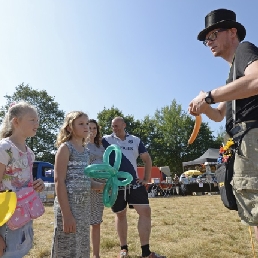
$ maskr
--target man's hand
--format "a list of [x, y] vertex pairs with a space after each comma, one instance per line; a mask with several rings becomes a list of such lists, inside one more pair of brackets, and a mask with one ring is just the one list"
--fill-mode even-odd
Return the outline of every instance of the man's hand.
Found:
[[138, 179], [135, 181], [139, 184], [141, 184], [145, 186], [148, 184], [148, 180], [142, 179]]
[[189, 105], [188, 110], [190, 114], [195, 116], [199, 115], [203, 113], [205, 113], [206, 109], [210, 106], [205, 102], [206, 92], [202, 91], [201, 91], [198, 96], [197, 96], [191, 101]]
[[3, 256], [4, 252], [5, 248], [6, 250], [6, 245], [4, 240], [2, 236], [0, 236], [0, 257]]

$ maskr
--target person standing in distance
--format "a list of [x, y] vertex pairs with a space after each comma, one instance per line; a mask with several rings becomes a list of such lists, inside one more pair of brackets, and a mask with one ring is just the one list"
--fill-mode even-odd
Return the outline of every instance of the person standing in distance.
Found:
[[[137, 137], [129, 134], [125, 131], [126, 125], [122, 117], [115, 117], [112, 121], [112, 127], [113, 133], [103, 137], [102, 142], [105, 149], [112, 144], [116, 144], [121, 149], [122, 155], [121, 164], [119, 170], [122, 171], [128, 172], [133, 176], [133, 180], [129, 186], [119, 189], [117, 199], [115, 203], [112, 207], [112, 210], [115, 214], [115, 222], [118, 235], [120, 242], [121, 250], [119, 253], [118, 258], [128, 258], [127, 231], [127, 203], [130, 208], [134, 208], [139, 215], [138, 228], [142, 252], [142, 257], [157, 258], [165, 258], [165, 256], [161, 256], [155, 253], [150, 251], [149, 244], [151, 229], [151, 209], [149, 205], [148, 195], [145, 186], [149, 181], [151, 174], [152, 160], [141, 140]], [[137, 159], [139, 155], [145, 166], [145, 174], [143, 180], [138, 178], [137, 169]], [[114, 152], [110, 157], [111, 165], [114, 161]]]
[[[35, 160], [35, 156], [32, 150], [27, 146], [26, 139], [30, 137], [34, 137], [39, 127], [39, 117], [36, 107], [25, 101], [20, 101], [17, 103], [12, 103], [5, 116], [1, 125], [0, 136], [0, 191], [4, 191], [8, 190], [16, 193], [23, 188], [32, 186], [36, 192], [41, 192], [44, 190], [45, 186], [42, 179], [38, 179], [32, 182], [33, 172], [32, 174], [33, 161]], [[0, 226], [0, 257], [5, 258], [17, 258], [24, 257], [31, 249], [33, 245], [34, 234], [33, 231], [33, 220], [30, 220], [23, 226], [13, 230], [6, 223]]]
[[173, 180], [173, 185], [174, 183], [173, 190], [173, 194], [175, 194], [179, 195], [179, 186], [180, 188], [179, 178], [177, 174], [175, 174]]
[[[93, 254], [93, 258], [100, 258], [100, 225], [102, 221], [104, 207], [103, 200], [103, 195], [102, 191], [91, 189], [91, 217], [90, 221], [91, 227], [91, 235]], [[90, 152], [90, 164], [99, 164], [103, 163], [103, 155], [105, 150], [101, 142], [100, 128], [96, 120], [90, 118], [89, 123], [90, 137], [87, 146]], [[101, 182], [106, 182], [102, 179], [94, 179], [94, 181]]]
[[89, 122], [88, 115], [81, 111], [71, 111], [66, 115], [63, 123], [57, 136], [56, 145], [58, 148], [55, 158], [55, 185], [56, 197], [54, 203], [54, 231], [51, 254], [50, 258], [73, 257], [77, 257], [90, 258], [90, 228], [91, 198], [90, 189], [103, 190], [105, 185], [95, 181], [84, 174], [85, 167], [89, 165], [90, 152], [86, 147], [87, 139], [89, 135]]
[[[230, 71], [227, 84], [207, 92], [202, 91], [190, 102], [188, 110], [193, 115], [205, 114], [209, 118], [217, 122], [221, 122], [226, 115], [226, 130], [231, 138], [238, 129], [244, 131], [248, 128], [252, 128], [243, 138], [238, 151], [235, 156], [233, 181], [231, 182], [237, 202], [239, 216], [244, 224], [254, 227], [256, 238], [258, 241], [258, 157], [258, 128], [257, 124], [258, 116], [258, 47], [249, 42], [242, 42], [246, 35], [246, 28], [240, 23], [236, 22], [236, 15], [233, 11], [225, 9], [219, 9], [211, 12], [205, 18], [205, 28], [199, 34], [197, 39], [203, 42], [211, 51], [215, 57], [222, 57], [230, 65]], [[236, 119], [235, 123], [233, 122], [232, 109], [232, 100], [236, 100]], [[219, 103], [218, 107], [211, 107], [215, 103]], [[236, 80], [233, 80], [233, 75], [235, 69]]]

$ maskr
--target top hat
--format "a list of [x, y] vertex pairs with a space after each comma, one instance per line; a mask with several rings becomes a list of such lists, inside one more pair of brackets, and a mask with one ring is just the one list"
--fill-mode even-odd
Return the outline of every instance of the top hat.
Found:
[[245, 27], [240, 23], [236, 22], [236, 15], [233, 11], [225, 9], [219, 9], [213, 11], [206, 15], [205, 20], [205, 29], [201, 31], [198, 35], [197, 39], [201, 41], [204, 41], [207, 34], [211, 31], [218, 28], [228, 29], [232, 28], [236, 28], [239, 39], [241, 41], [245, 38], [246, 32]]

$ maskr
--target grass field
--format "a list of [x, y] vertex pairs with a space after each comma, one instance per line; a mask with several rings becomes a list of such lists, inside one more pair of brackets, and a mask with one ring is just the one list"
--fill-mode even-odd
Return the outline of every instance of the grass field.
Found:
[[[152, 210], [152, 231], [150, 243], [151, 249], [156, 252], [165, 255], [169, 258], [250, 258], [254, 257], [248, 227], [241, 224], [237, 212], [226, 209], [221, 202], [219, 195], [205, 195], [201, 196], [191, 196], [165, 197], [151, 198], [150, 202]], [[53, 206], [47, 206], [45, 214], [34, 222], [34, 247], [25, 258], [41, 258], [50, 256], [51, 245], [53, 232]], [[119, 250], [119, 243], [114, 226], [114, 216], [109, 208], [105, 208], [102, 226], [101, 241], [101, 258], [115, 258]], [[139, 239], [137, 229], [137, 216], [135, 210], [128, 210], [128, 221], [130, 221], [130, 225], [128, 229], [128, 241], [130, 257], [135, 258], [141, 254]], [[253, 238], [256, 254], [258, 258], [258, 243], [255, 241], [253, 233]]]

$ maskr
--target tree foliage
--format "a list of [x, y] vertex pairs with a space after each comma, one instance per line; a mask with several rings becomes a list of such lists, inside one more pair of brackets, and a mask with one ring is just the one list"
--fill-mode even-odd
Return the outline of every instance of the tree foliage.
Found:
[[[178, 173], [182, 172], [182, 162], [192, 160], [200, 156], [209, 148], [219, 148], [220, 137], [215, 139], [207, 123], [202, 123], [199, 133], [195, 141], [192, 145], [188, 145], [188, 140], [194, 127], [195, 119], [182, 110], [182, 107], [173, 100], [170, 105], [164, 107], [156, 111], [153, 117], [147, 116], [142, 120], [135, 120], [132, 115], [125, 116], [121, 111], [113, 106], [110, 110], [105, 108], [102, 112], [98, 113], [98, 119], [101, 126], [103, 134], [108, 134], [112, 133], [111, 124], [112, 119], [116, 116], [122, 116], [127, 124], [126, 130], [131, 134], [138, 136], [146, 146], [152, 158], [153, 164], [155, 166], [169, 166], [172, 173]], [[143, 165], [141, 160], [139, 158], [138, 163], [139, 166]]]
[[1, 107], [0, 116], [0, 122], [1, 122], [11, 103], [16, 102], [23, 100], [37, 107], [39, 115], [40, 120], [40, 124], [36, 136], [28, 139], [27, 142], [28, 146], [32, 149], [36, 156], [36, 159], [46, 161], [53, 163], [54, 161], [54, 153], [53, 153], [55, 149], [54, 144], [56, 140], [56, 136], [59, 128], [64, 118], [64, 111], [59, 110], [59, 103], [55, 102], [54, 97], [49, 96], [45, 90], [40, 91], [32, 89], [29, 85], [20, 84], [15, 88], [16, 90], [13, 95], [8, 95], [4, 96], [7, 100], [6, 105]]
[[112, 133], [111, 124], [112, 120], [117, 116], [123, 117], [123, 112], [113, 106], [109, 109], [106, 109], [104, 106], [104, 110], [103, 110], [97, 114], [97, 119], [99, 124], [101, 128], [101, 131], [102, 135], [107, 135]]
[[124, 116], [123, 112], [117, 108], [113, 106], [109, 109], [104, 108], [104, 110], [98, 113], [97, 116], [98, 122], [101, 128], [101, 131], [103, 135], [110, 134], [112, 133], [111, 123], [114, 118], [120, 116], [118, 117], [123, 117], [124, 120], [126, 124], [126, 131], [139, 137], [141, 136], [140, 132], [142, 131], [140, 129], [141, 123], [139, 120], [135, 120], [133, 116], [132, 115]]
[[[109, 109], [105, 108], [97, 114], [97, 119], [101, 128], [102, 135], [112, 134], [111, 123], [114, 118], [118, 116], [123, 117], [126, 124], [126, 131], [140, 138], [146, 147], [152, 158], [153, 166], [169, 166], [172, 173], [178, 173], [182, 172], [182, 162], [193, 160], [203, 154], [209, 148], [219, 148], [223, 140], [225, 132], [221, 129], [217, 137], [214, 137], [207, 123], [202, 123], [199, 133], [193, 144], [188, 145], [188, 140], [194, 127], [195, 119], [184, 111], [181, 106], [176, 103], [174, 99], [171, 104], [156, 110], [153, 116], [147, 115], [141, 120], [135, 119], [133, 115], [124, 115], [121, 110], [113, 106]], [[0, 108], [0, 123], [3, 118], [11, 102], [24, 100], [36, 106], [38, 110], [40, 118], [40, 126], [35, 137], [28, 139], [28, 144], [35, 154], [37, 159], [54, 163], [54, 145], [59, 127], [64, 118], [64, 112], [60, 110], [57, 102], [55, 102], [54, 97], [49, 96], [45, 90], [41, 91], [35, 90], [27, 85], [22, 84], [17, 86], [14, 94], [5, 96], [7, 100], [6, 105]], [[143, 165], [141, 159], [137, 159], [138, 167]]]

